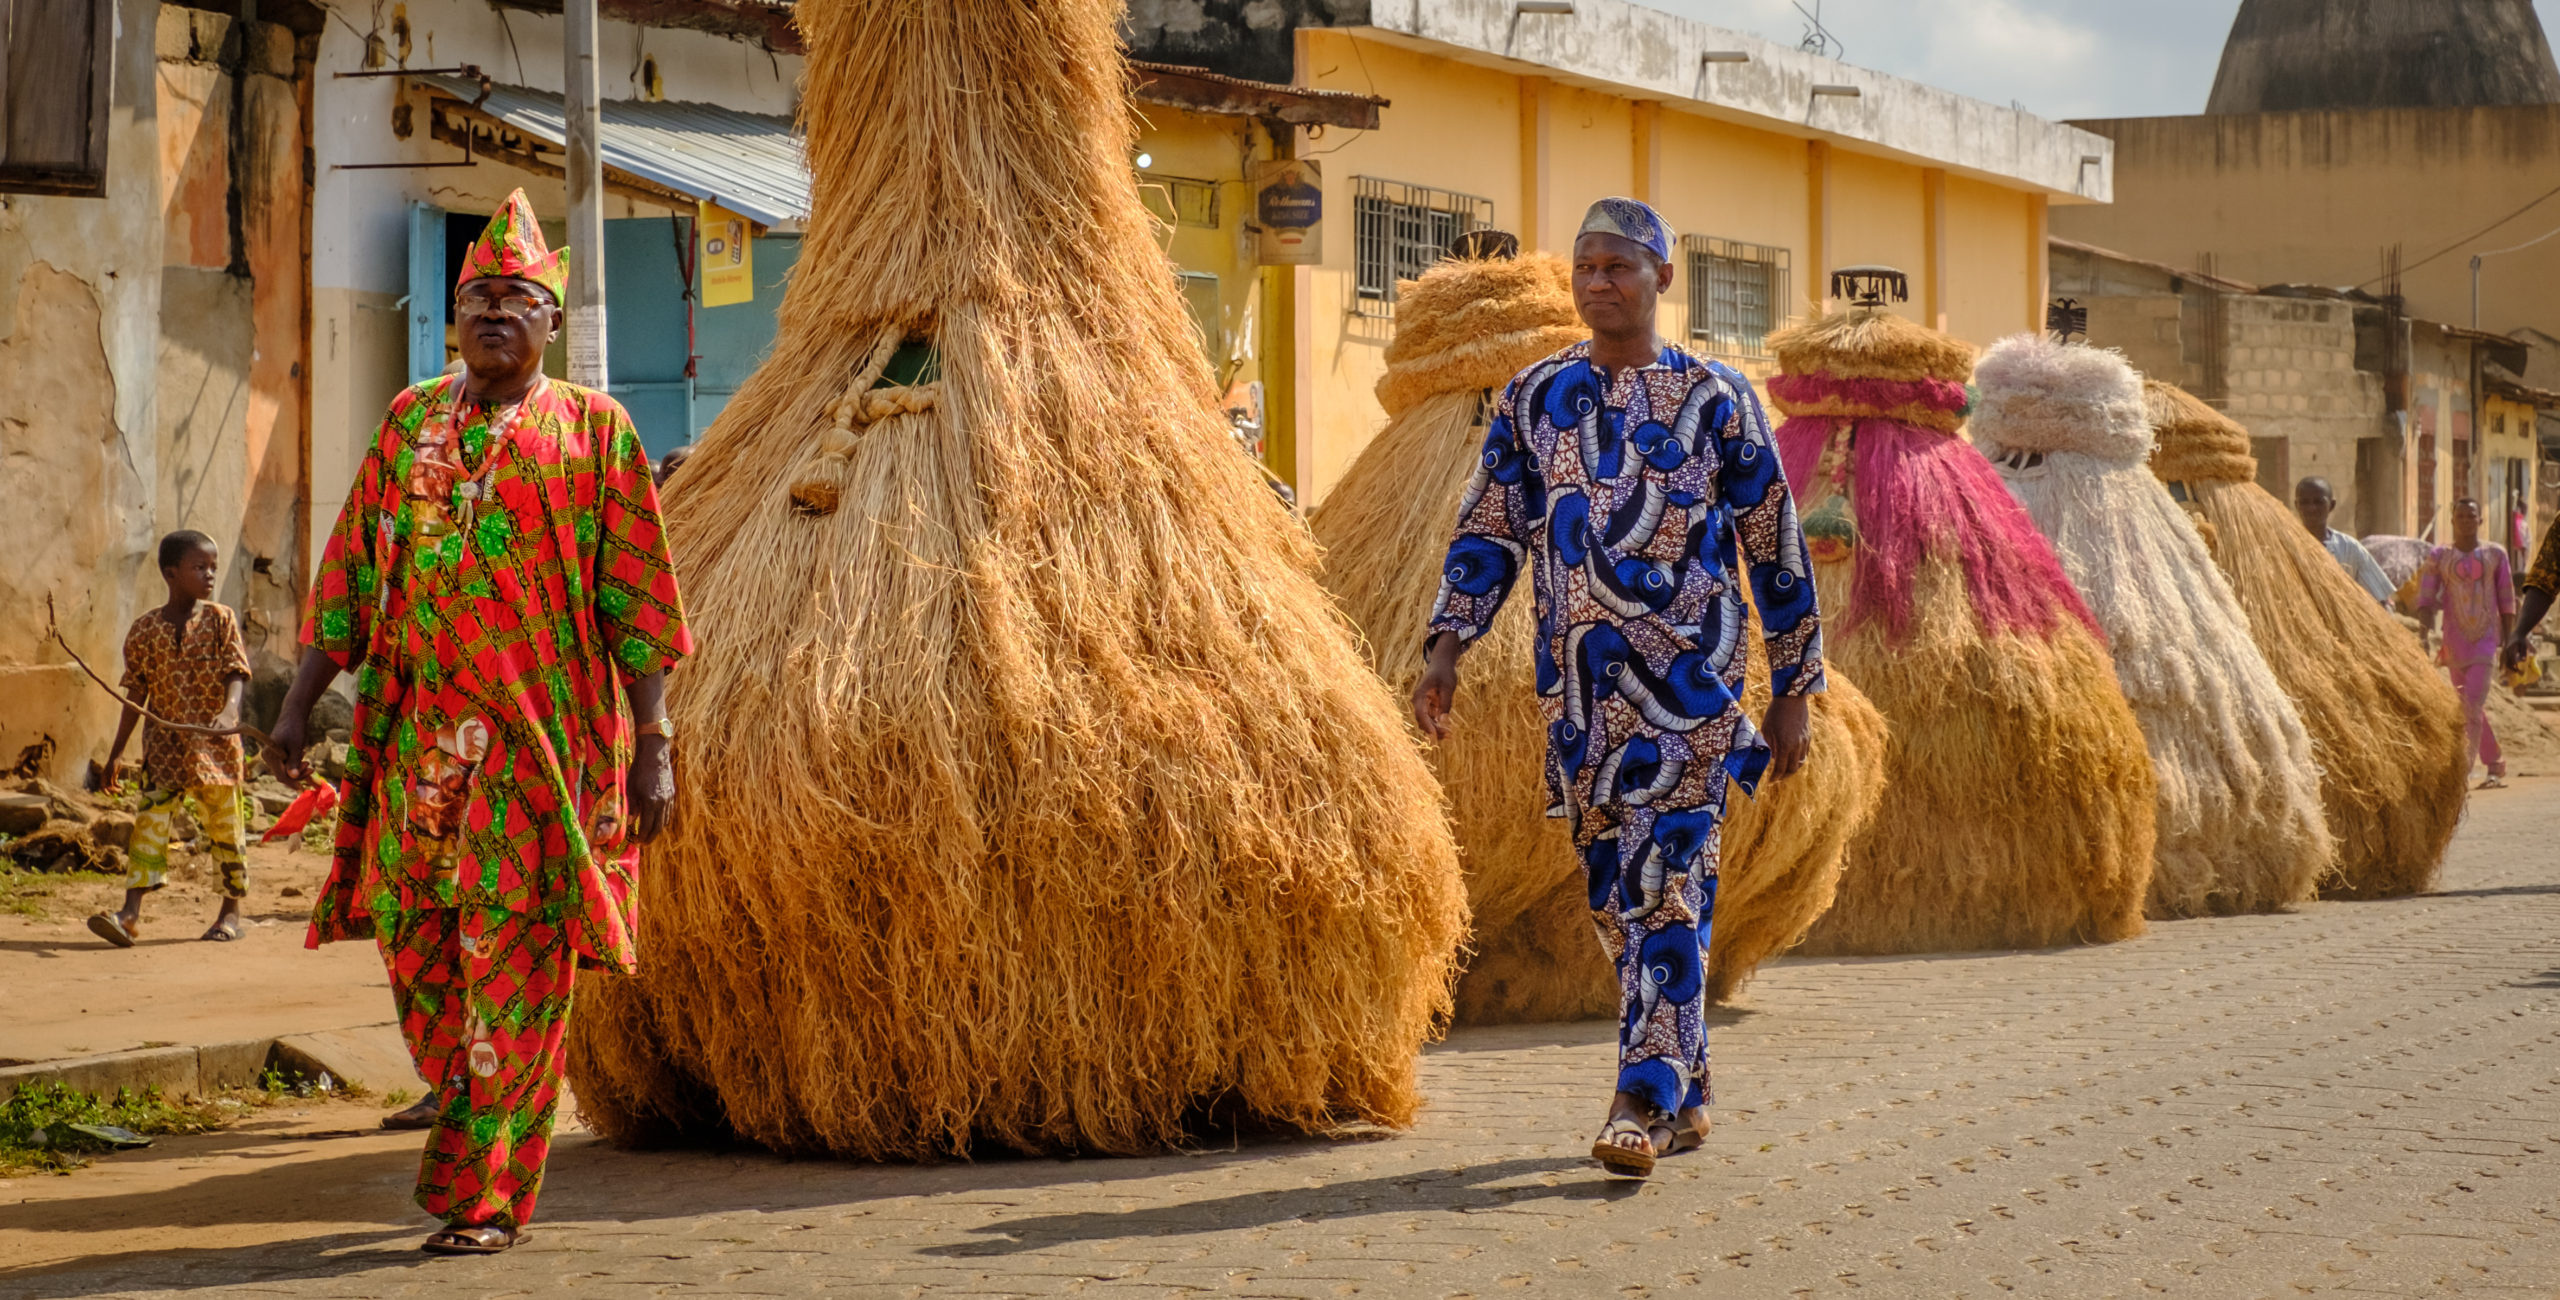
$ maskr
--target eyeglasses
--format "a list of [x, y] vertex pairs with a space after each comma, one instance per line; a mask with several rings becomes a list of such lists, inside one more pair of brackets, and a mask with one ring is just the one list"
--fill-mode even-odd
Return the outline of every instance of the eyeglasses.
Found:
[[524, 293], [499, 294], [482, 291], [467, 291], [457, 296], [456, 304], [459, 315], [470, 317], [490, 316], [501, 313], [518, 318], [529, 318], [536, 310], [550, 306], [548, 298]]

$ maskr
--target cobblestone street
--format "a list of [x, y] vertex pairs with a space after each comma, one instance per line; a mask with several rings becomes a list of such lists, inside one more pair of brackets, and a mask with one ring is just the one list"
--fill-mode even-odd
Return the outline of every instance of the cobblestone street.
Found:
[[2560, 859], [2552, 835], [2559, 780], [2478, 795], [2439, 895], [2393, 903], [2320, 904], [2291, 915], [2156, 924], [2149, 937], [2105, 949], [1773, 964], [1716, 1028], [1718, 1127], [1707, 1149], [1671, 1160], [1644, 1186], [1605, 1181], [1583, 1155], [1601, 1113], [1607, 1025], [1538, 1026], [1457, 1034], [1423, 1063], [1430, 1108], [1411, 1135], [1278, 1143], [1144, 1160], [1006, 1160], [917, 1169], [785, 1162], [754, 1154], [620, 1153], [578, 1133], [558, 1149], [536, 1235], [494, 1261], [425, 1261], [413, 1249], [427, 1224], [406, 1202], [416, 1140], [383, 1135], [168, 1151], [195, 1162], [185, 1187], [118, 1194], [112, 1167], [0, 1188], [0, 1296], [89, 1296], [206, 1288], [285, 1296], [791, 1294], [929, 1296], [2053, 1295], [2560, 1295]]

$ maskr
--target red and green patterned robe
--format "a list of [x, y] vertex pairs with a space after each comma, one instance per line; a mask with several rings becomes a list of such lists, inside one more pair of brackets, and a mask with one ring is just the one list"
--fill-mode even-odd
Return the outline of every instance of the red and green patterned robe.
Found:
[[357, 675], [358, 701], [332, 872], [315, 905], [308, 945], [376, 935], [376, 922], [445, 907], [516, 916], [562, 931], [580, 963], [627, 971], [635, 965], [637, 855], [624, 798], [633, 734], [624, 683], [665, 668], [691, 649], [645, 454], [626, 411], [604, 394], [552, 380], [537, 387], [513, 418], [455, 404], [464, 380], [457, 374], [415, 385], [395, 399], [326, 545], [302, 639]]

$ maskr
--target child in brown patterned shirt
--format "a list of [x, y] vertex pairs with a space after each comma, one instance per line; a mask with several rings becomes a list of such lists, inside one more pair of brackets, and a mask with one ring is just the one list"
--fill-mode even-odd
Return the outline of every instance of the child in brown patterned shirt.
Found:
[[[201, 532], [182, 530], [161, 539], [158, 558], [170, 600], [136, 620], [125, 641], [123, 688], [128, 700], [105, 766], [111, 784], [122, 752], [141, 714], [138, 705], [167, 720], [221, 729], [238, 726], [249, 668], [234, 612], [212, 600], [219, 559], [218, 545]], [[118, 911], [90, 916], [90, 930], [117, 947], [132, 947], [144, 896], [164, 886], [171, 829], [182, 804], [191, 800], [221, 875], [224, 901], [204, 940], [227, 942], [240, 938], [246, 885], [242, 846], [242, 747], [239, 737], [176, 729], [154, 721], [145, 726], [142, 769], [144, 800], [131, 837], [125, 901]]]

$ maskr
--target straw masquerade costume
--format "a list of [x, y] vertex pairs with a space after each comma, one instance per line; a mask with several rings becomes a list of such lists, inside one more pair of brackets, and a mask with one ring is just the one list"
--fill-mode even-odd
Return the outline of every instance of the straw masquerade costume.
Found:
[[[624, 797], [634, 738], [624, 683], [662, 670], [690, 649], [645, 455], [627, 413], [603, 393], [542, 379], [513, 407], [495, 411], [466, 400], [466, 374], [416, 384], [396, 397], [325, 547], [303, 640], [357, 676], [358, 700], [332, 871], [315, 904], [309, 944], [370, 937], [382, 945], [407, 1042], [439, 1105], [420, 1178], [418, 1203], [451, 1225], [520, 1229], [534, 1214], [558, 1095], [563, 1035], [576, 968], [631, 969], [637, 856]], [[521, 190], [493, 218], [463, 266], [462, 284], [502, 275], [561, 289], [566, 250], [548, 251]]]
[[1831, 625], [1831, 658], [1856, 679], [1888, 722], [1885, 796], [1876, 818], [1851, 845], [1835, 902], [1806, 938], [1808, 951], [1838, 953], [1923, 952], [2121, 940], [2140, 933], [2154, 847], [2152, 765], [2092, 617], [2047, 542], [1983, 456], [1956, 434], [1970, 404], [1971, 346], [1878, 309], [1866, 304], [1778, 332], [1768, 341], [1783, 371], [1767, 387], [1787, 421], [1776, 433], [1789, 478], [1806, 504], [1806, 534]]
[[[1425, 644], [1451, 633], [1465, 646], [1483, 638], [1524, 572], [1535, 588], [1534, 679], [1545, 724], [1545, 812], [1565, 821], [1603, 948], [1617, 969], [1621, 1012], [1617, 1090], [1663, 1117], [1712, 1101], [1704, 1023], [1706, 965], [1728, 788], [1756, 789], [1771, 752], [1741, 704], [1748, 612], [1740, 584], [1750, 582], [1776, 694], [1806, 697], [1824, 690], [1821, 625], [1790, 494], [1749, 382], [1729, 369], [1665, 345], [1650, 365], [1603, 368], [1586, 340], [1535, 363], [1511, 380], [1493, 407], [1475, 471], [1462, 493]], [[1596, 202], [1581, 231], [1616, 235], [1668, 261], [1671, 233], [1649, 209], [1628, 199]]]
[[1466, 912], [1454, 848], [1431, 774], [1315, 574], [1315, 547], [1229, 436], [1200, 347], [1128, 171], [1134, 134], [1112, 0], [804, 0], [795, 17], [810, 46], [802, 121], [817, 192], [773, 350], [671, 482], [671, 519], [704, 647], [672, 684], [672, 718], [694, 744], [675, 822], [646, 882], [650, 961], [638, 978], [601, 981], [573, 1033], [581, 1108], [615, 1140], [745, 1138], [778, 1150], [929, 1159], [982, 1147], [1131, 1153], [1174, 1145], [1225, 1116], [1320, 1131], [1348, 1121], [1409, 1122], [1417, 1050], [1443, 1015]]
[[2268, 910], [2310, 899], [2335, 855], [2319, 803], [2319, 775], [2301, 719], [2253, 641], [2236, 599], [2187, 518], [2146, 466], [2153, 442], [2139, 377], [2117, 352], [2019, 334], [1996, 343], [1975, 366], [1978, 399], [1967, 431], [2049, 539], [2106, 636], [2117, 678], [2141, 725], [2158, 785], [2156, 854], [2147, 911], [2154, 919]]
[[[1377, 392], [1390, 420], [1309, 520], [1326, 553], [1325, 579], [1365, 634], [1377, 669], [1402, 693], [1410, 693], [1419, 667], [1410, 647], [1438, 592], [1447, 523], [1477, 470], [1495, 401], [1516, 373], [1588, 336], [1575, 314], [1566, 265], [1551, 254], [1514, 259], [1461, 257], [1443, 262], [1398, 290], [1397, 330]], [[1544, 818], [1547, 725], [1536, 688], [1532, 602], [1512, 601], [1467, 656], [1472, 683], [1460, 698], [1454, 733], [1432, 749], [1468, 869], [1475, 952], [1456, 992], [1460, 1021], [1479, 1023], [1604, 1017], [1620, 1011], [1619, 975], [1592, 942], [1592, 912], [1565, 822]], [[1829, 690], [1812, 701], [1812, 750], [1800, 773], [1729, 806], [1705, 997], [1723, 999], [1769, 954], [1792, 942], [1829, 901], [1847, 838], [1870, 813], [1881, 790], [1882, 721], [1840, 674], [1828, 673]], [[1766, 667], [1748, 672], [1747, 715], [1767, 707]], [[1742, 640], [1758, 656], [1756, 626]]]
[[2254, 639], [2305, 723], [2321, 773], [2323, 809], [2337, 850], [2338, 871], [2321, 886], [2324, 896], [2374, 898], [2422, 892], [2431, 886], [2463, 809], [2468, 768], [2461, 706], [2451, 686], [2433, 668], [2415, 636], [2359, 587], [2287, 506], [2255, 483], [2257, 468], [2246, 429], [2182, 390], [2154, 379], [2144, 386], [2156, 443], [2151, 468], [2189, 512], [2240, 604]]

